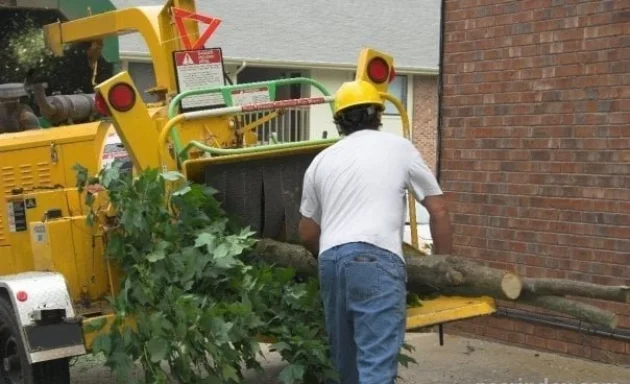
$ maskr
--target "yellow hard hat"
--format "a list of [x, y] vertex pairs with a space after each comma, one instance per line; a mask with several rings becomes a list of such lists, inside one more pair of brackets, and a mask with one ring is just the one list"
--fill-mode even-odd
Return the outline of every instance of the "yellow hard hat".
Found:
[[367, 104], [376, 105], [384, 109], [384, 102], [376, 88], [370, 82], [359, 80], [355, 80], [353, 81], [346, 82], [336, 91], [333, 109], [334, 116], [337, 116], [338, 113], [350, 107]]

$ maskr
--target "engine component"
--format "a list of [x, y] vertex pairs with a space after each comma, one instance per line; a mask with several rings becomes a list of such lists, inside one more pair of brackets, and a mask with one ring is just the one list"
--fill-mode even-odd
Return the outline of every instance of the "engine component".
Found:
[[42, 115], [54, 125], [65, 123], [78, 123], [90, 121], [91, 118], [97, 114], [95, 99], [93, 94], [82, 94], [46, 96], [45, 92], [46, 84], [34, 84], [29, 87], [33, 92], [35, 100], [39, 108]]
[[27, 96], [27, 92], [25, 86], [20, 83], [8, 83], [6, 84], [0, 84], [0, 133], [18, 132], [28, 130], [41, 128], [39, 120], [30, 107], [19, 102], [21, 97]]

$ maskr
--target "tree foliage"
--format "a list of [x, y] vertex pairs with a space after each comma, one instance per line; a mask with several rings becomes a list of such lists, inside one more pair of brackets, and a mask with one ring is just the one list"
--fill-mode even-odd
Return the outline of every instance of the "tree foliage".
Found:
[[[288, 364], [279, 374], [283, 383], [318, 383], [329, 377], [337, 377], [330, 361], [317, 278], [299, 282], [293, 270], [261, 264], [248, 253], [256, 241], [250, 228], [241, 228], [231, 221], [213, 196], [216, 191], [209, 187], [186, 182], [180, 174], [173, 172], [162, 173], [154, 169], [145, 170], [134, 177], [120, 171], [120, 163], [114, 163], [111, 167], [101, 171], [97, 177], [89, 177], [85, 168], [76, 166], [79, 190], [85, 191], [86, 203], [92, 207], [88, 221], [104, 226], [106, 242], [105, 256], [123, 272], [119, 292], [109, 299], [117, 318], [109, 331], [95, 338], [93, 353], [104, 353], [106, 363], [121, 382], [131, 382], [131, 373], [137, 362], [142, 366], [144, 377], [138, 383], [238, 383], [242, 381], [242, 368], [261, 370], [259, 336], [273, 338], [272, 349], [278, 352]], [[95, 196], [105, 192], [115, 214], [107, 219]], [[134, 318], [135, 327], [125, 326], [124, 318]], [[410, 359], [401, 355], [401, 361], [406, 363]]]

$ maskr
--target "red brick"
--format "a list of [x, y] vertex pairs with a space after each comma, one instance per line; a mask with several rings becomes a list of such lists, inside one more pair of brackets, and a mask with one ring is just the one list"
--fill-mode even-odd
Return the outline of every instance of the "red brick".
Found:
[[550, 339], [546, 341], [546, 348], [550, 350], [559, 352], [564, 353], [568, 352], [568, 345], [566, 342], [558, 340], [552, 340]]
[[587, 345], [579, 344], [567, 343], [567, 353], [573, 356], [579, 357], [582, 358], [590, 358], [591, 354], [591, 348]]
[[541, 337], [530, 335], [526, 335], [525, 338], [525, 343], [528, 345], [539, 348], [544, 348], [546, 347], [547, 339]]

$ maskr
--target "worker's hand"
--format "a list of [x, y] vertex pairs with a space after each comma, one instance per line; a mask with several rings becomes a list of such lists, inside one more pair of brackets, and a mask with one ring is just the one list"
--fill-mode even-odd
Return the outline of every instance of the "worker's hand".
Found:
[[430, 228], [434, 245], [434, 253], [443, 255], [452, 253], [452, 229], [449, 218], [445, 199], [443, 195], [437, 195], [433, 196], [427, 196], [422, 202], [422, 203], [430, 215]]

